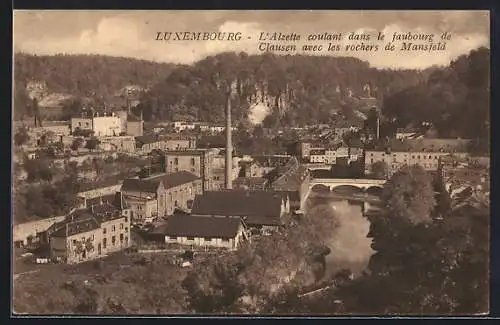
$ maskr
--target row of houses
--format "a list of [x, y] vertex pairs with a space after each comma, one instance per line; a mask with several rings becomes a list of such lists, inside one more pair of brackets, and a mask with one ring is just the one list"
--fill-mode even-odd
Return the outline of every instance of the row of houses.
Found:
[[[69, 264], [102, 256], [114, 249], [121, 249], [130, 243], [130, 233], [125, 233], [121, 236], [104, 240], [103, 229], [97, 234], [99, 228], [109, 228], [100, 216], [103, 209], [113, 216], [112, 220], [122, 220], [119, 229], [129, 231], [131, 223], [146, 223], [162, 217], [168, 221], [163, 228], [155, 230], [167, 243], [174, 243], [191, 246], [205, 246], [234, 249], [247, 237], [247, 233], [252, 227], [267, 231], [278, 228], [286, 221], [285, 217], [300, 207], [301, 194], [308, 179], [307, 169], [302, 169], [294, 156], [280, 169], [280, 173], [266, 186], [257, 187], [235, 186], [234, 190], [216, 190], [204, 187], [203, 177], [189, 171], [192, 165], [190, 159], [186, 159], [186, 164], [172, 160], [166, 151], [166, 161], [183, 170], [168, 172], [143, 178], [126, 178], [122, 183], [78, 193], [77, 212], [70, 213], [63, 222], [58, 219], [56, 229], [45, 231], [46, 241], [50, 244], [52, 257], [63, 259], [64, 254], [68, 255], [65, 259]], [[255, 176], [260, 164], [255, 161], [246, 163], [248, 176]], [[94, 249], [83, 253], [81, 249], [81, 242], [94, 242]], [[62, 229], [62, 224], [67, 224], [67, 236]], [[202, 170], [202, 163], [198, 160], [198, 173]], [[190, 152], [175, 152], [176, 156]], [[251, 181], [260, 177], [246, 177]], [[73, 242], [79, 236], [85, 239]], [[196, 151], [194, 155], [200, 157], [200, 151]]]
[[[170, 124], [170, 125], [176, 132], [180, 132], [188, 130], [194, 130], [198, 128], [202, 131], [206, 131], [214, 133], [220, 133], [225, 131], [225, 125], [221, 124], [220, 125], [216, 125], [210, 124], [206, 122], [195, 122], [179, 121], [175, 121], [171, 123]], [[233, 131], [237, 130], [237, 128], [233, 126], [232, 129]]]
[[338, 163], [338, 160], [345, 160], [348, 162], [356, 161], [362, 158], [363, 154], [363, 149], [362, 145], [356, 146], [349, 146], [342, 143], [344, 142], [338, 142], [329, 146], [319, 145], [315, 145], [311, 142], [301, 141], [299, 151], [303, 160], [312, 163], [333, 165]]
[[197, 142], [194, 137], [180, 136], [165, 135], [157, 134], [152, 134], [148, 135], [139, 136], [135, 137], [135, 150], [140, 153], [147, 154], [154, 150], [174, 151], [178, 150], [195, 149], [197, 146]]
[[463, 139], [445, 139], [424, 138], [420, 139], [392, 139], [387, 143], [383, 145], [379, 145], [369, 149], [365, 149], [364, 158], [365, 173], [370, 173], [374, 164], [378, 162], [382, 162], [386, 164], [388, 168], [388, 176], [392, 175], [404, 165], [419, 165], [428, 171], [437, 171], [439, 164], [439, 159], [445, 156], [452, 155], [456, 157], [465, 158], [469, 156], [468, 147], [471, 141]]

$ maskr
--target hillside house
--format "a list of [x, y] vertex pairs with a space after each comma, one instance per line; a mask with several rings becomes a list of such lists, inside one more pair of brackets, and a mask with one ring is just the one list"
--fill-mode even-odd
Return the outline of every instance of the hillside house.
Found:
[[51, 257], [65, 262], [69, 264], [74, 264], [102, 257], [107, 254], [127, 248], [130, 244], [130, 218], [125, 215], [128, 211], [120, 211], [113, 206], [108, 204], [104, 204], [85, 209], [79, 209], [74, 211], [67, 216], [64, 221], [56, 223], [46, 231], [46, 237], [48, 240]]

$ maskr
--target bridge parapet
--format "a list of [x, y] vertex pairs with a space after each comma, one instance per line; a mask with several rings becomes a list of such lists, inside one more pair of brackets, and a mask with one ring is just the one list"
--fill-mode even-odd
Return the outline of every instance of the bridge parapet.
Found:
[[364, 190], [368, 189], [372, 187], [377, 187], [381, 188], [386, 182], [386, 180], [372, 179], [355, 179], [321, 178], [315, 178], [310, 181], [307, 192], [302, 198], [301, 203], [301, 210], [304, 210], [306, 202], [312, 189], [316, 185], [320, 185], [327, 186], [330, 190], [330, 191], [337, 187], [344, 186], [352, 186], [357, 187]]
[[371, 179], [349, 179], [329, 178], [313, 178], [310, 183], [315, 185], [318, 184], [328, 185], [331, 184], [354, 185], [354, 186], [358, 185], [381, 186], [385, 184], [387, 180]]

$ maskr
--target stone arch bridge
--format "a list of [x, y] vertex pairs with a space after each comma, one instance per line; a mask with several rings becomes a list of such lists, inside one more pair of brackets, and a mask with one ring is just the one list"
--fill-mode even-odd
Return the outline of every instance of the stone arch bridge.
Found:
[[301, 210], [303, 211], [307, 200], [312, 190], [316, 190], [319, 192], [324, 191], [342, 194], [355, 197], [359, 199], [360, 195], [367, 196], [378, 196], [387, 180], [367, 179], [348, 179], [326, 178], [315, 178], [310, 181], [307, 191], [304, 195], [301, 195]]

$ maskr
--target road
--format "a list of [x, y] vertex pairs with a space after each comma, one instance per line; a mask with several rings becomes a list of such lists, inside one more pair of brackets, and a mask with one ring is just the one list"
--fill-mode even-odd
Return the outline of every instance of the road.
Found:
[[311, 192], [312, 196], [310, 197], [322, 197], [338, 199], [349, 200], [365, 201], [371, 204], [377, 204], [381, 203], [381, 199], [378, 196], [372, 195], [365, 193], [359, 194], [361, 193], [355, 193], [347, 194], [328, 192], [329, 193], [315, 192]]

